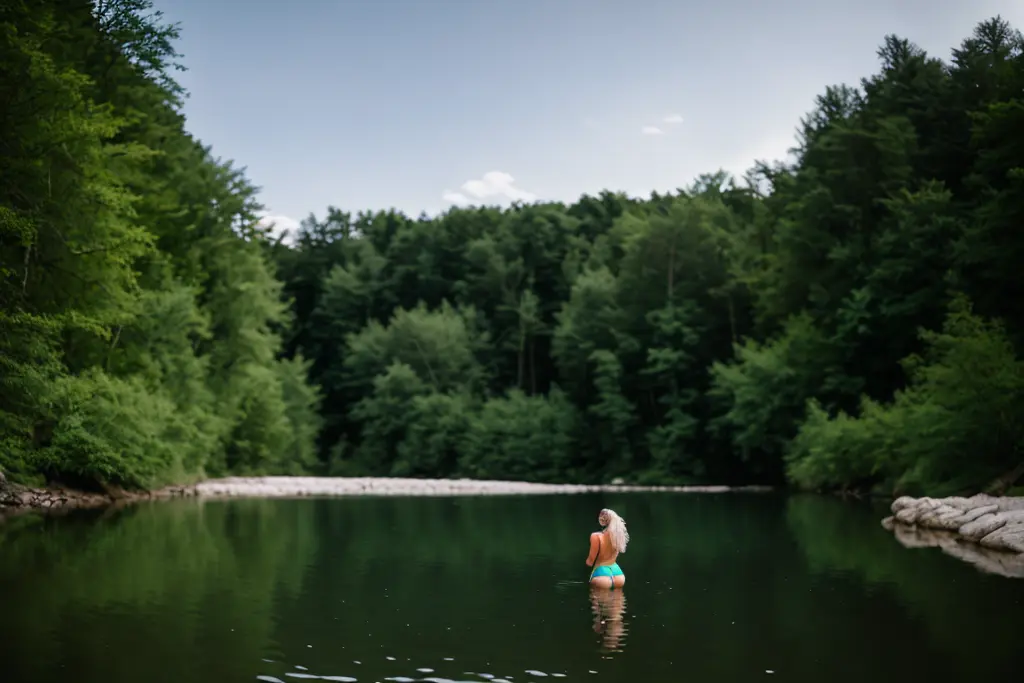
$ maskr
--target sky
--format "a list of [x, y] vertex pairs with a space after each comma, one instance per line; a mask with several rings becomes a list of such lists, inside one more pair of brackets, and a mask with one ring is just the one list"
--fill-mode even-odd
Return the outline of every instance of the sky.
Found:
[[154, 0], [168, 21], [181, 24], [179, 51], [188, 70], [178, 78], [191, 94], [185, 105], [188, 131], [213, 147], [214, 154], [245, 168], [276, 228], [292, 228], [311, 213], [322, 217], [329, 205], [352, 212], [396, 208], [411, 215], [434, 214], [457, 204], [505, 204], [514, 200], [572, 200], [607, 189], [642, 196], [686, 187], [699, 174], [723, 169], [740, 175], [756, 161], [783, 159], [794, 143], [796, 127], [828, 84], [853, 84], [878, 71], [877, 49], [886, 34], [896, 33], [944, 60], [980, 21], [999, 15], [1024, 30], [1024, 3], [1020, 0], [384, 0]]

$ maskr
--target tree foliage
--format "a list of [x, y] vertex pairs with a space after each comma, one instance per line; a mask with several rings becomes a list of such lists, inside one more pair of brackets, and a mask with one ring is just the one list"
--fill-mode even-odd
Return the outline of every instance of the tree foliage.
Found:
[[970, 490], [1007, 480], [1024, 457], [1018, 423], [1024, 423], [1018, 356], [1024, 327], [1018, 308], [1024, 211], [1024, 59], [1020, 34], [999, 18], [980, 23], [945, 64], [903, 38], [887, 35], [878, 52], [880, 71], [858, 84], [828, 87], [801, 123], [792, 162], [756, 165], [741, 181], [721, 172], [700, 176], [689, 188], [641, 200], [608, 191], [573, 203], [454, 208], [436, 217], [410, 218], [391, 211], [353, 215], [331, 207], [323, 221], [311, 215], [290, 244], [273, 249], [295, 319], [287, 349], [311, 357], [311, 377], [326, 392], [319, 458], [337, 472], [599, 481], [622, 477], [641, 482], [789, 482], [808, 488], [879, 488], [886, 491]]
[[699, 176], [688, 188], [639, 200], [608, 191], [573, 202], [454, 208], [432, 218], [389, 211], [311, 215], [290, 238], [271, 240], [257, 222], [256, 191], [243, 174], [186, 134], [180, 109], [184, 93], [174, 81], [176, 27], [163, 25], [146, 0], [10, 2], [0, 11], [4, 148], [0, 168], [0, 466], [13, 475], [147, 486], [212, 474], [274, 472], [511, 478], [537, 481], [790, 482], [802, 487], [921, 492], [1007, 487], [1024, 472], [1021, 287], [1024, 207], [1024, 39], [1000, 17], [980, 23], [944, 63], [901, 37], [886, 36], [878, 52], [880, 70], [858, 84], [828, 87], [800, 123], [791, 161], [757, 164], [740, 180], [720, 171]]
[[257, 220], [255, 190], [238, 170], [217, 159], [186, 132], [180, 108], [183, 92], [174, 80], [176, 27], [165, 25], [146, 0], [107, 0], [95, 3], [49, 0], [6, 3], [0, 11], [0, 125], [4, 131], [0, 184], [0, 469], [28, 482], [45, 478], [86, 485], [155, 486], [222, 472], [298, 472], [314, 465], [319, 402], [304, 360], [280, 360], [281, 340], [274, 327], [286, 324], [286, 311]]

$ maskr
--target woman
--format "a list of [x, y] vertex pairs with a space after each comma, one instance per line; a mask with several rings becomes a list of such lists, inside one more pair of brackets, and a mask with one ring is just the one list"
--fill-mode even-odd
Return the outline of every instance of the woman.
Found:
[[595, 587], [612, 589], [624, 586], [625, 576], [615, 561], [619, 553], [625, 552], [629, 537], [625, 522], [617, 513], [609, 509], [603, 509], [599, 514], [598, 520], [604, 531], [592, 533], [590, 537], [590, 551], [585, 564], [594, 567], [590, 577], [590, 584]]

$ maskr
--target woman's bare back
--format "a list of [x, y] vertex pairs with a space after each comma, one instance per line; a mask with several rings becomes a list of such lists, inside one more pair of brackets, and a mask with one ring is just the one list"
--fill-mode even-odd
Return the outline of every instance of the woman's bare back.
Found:
[[595, 532], [591, 534], [591, 555], [594, 559], [592, 566], [596, 567], [615, 563], [619, 554], [608, 535], [606, 530], [601, 532]]

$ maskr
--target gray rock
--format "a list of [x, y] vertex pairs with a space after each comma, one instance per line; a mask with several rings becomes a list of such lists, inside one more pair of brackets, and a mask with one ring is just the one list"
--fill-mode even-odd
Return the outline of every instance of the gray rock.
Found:
[[930, 509], [924, 511], [917, 519], [917, 524], [928, 527], [934, 527], [938, 526], [938, 520], [943, 517], [949, 517], [961, 515], [963, 510], [942, 503]]
[[983, 570], [1008, 576], [1024, 576], [1024, 498], [1003, 498], [980, 494], [969, 498], [955, 497], [944, 499], [899, 497], [890, 507], [895, 514], [882, 520], [883, 527], [891, 531], [899, 542], [907, 547], [937, 546], [950, 555], [971, 563]]
[[906, 525], [914, 525], [922, 511], [915, 507], [905, 507], [896, 512], [895, 517], [896, 521]]
[[1024, 524], [1015, 524], [1002, 527], [980, 539], [979, 543], [983, 546], [1000, 550], [1005, 550], [1020, 553], [1024, 553]]
[[990, 500], [994, 503], [998, 503], [1000, 512], [1011, 512], [1024, 510], [1024, 497], [1016, 497], [994, 498], [990, 497]]
[[1006, 524], [1006, 520], [997, 512], [982, 515], [973, 521], [962, 526], [959, 530], [960, 535], [971, 540], [978, 541], [983, 537], [1000, 528]]
[[1005, 512], [1001, 511], [985, 515], [966, 525], [960, 529], [960, 534], [965, 537], [980, 542], [982, 538], [1006, 526], [1016, 526], [1024, 524], [1024, 510], [1011, 510]]
[[998, 505], [1001, 501], [1004, 502], [1008, 500], [1019, 500], [1017, 499], [1006, 499], [981, 493], [973, 496], [968, 499], [970, 502], [970, 507], [985, 506], [994, 504]]
[[913, 506], [916, 504], [916, 500], [909, 496], [902, 496], [893, 501], [890, 508], [894, 515], [902, 510]]
[[984, 515], [998, 511], [998, 505], [983, 505], [983, 506], [972, 509], [954, 517], [944, 520], [937, 520], [940, 527], [949, 530], [958, 530], [963, 526], [978, 519]]

